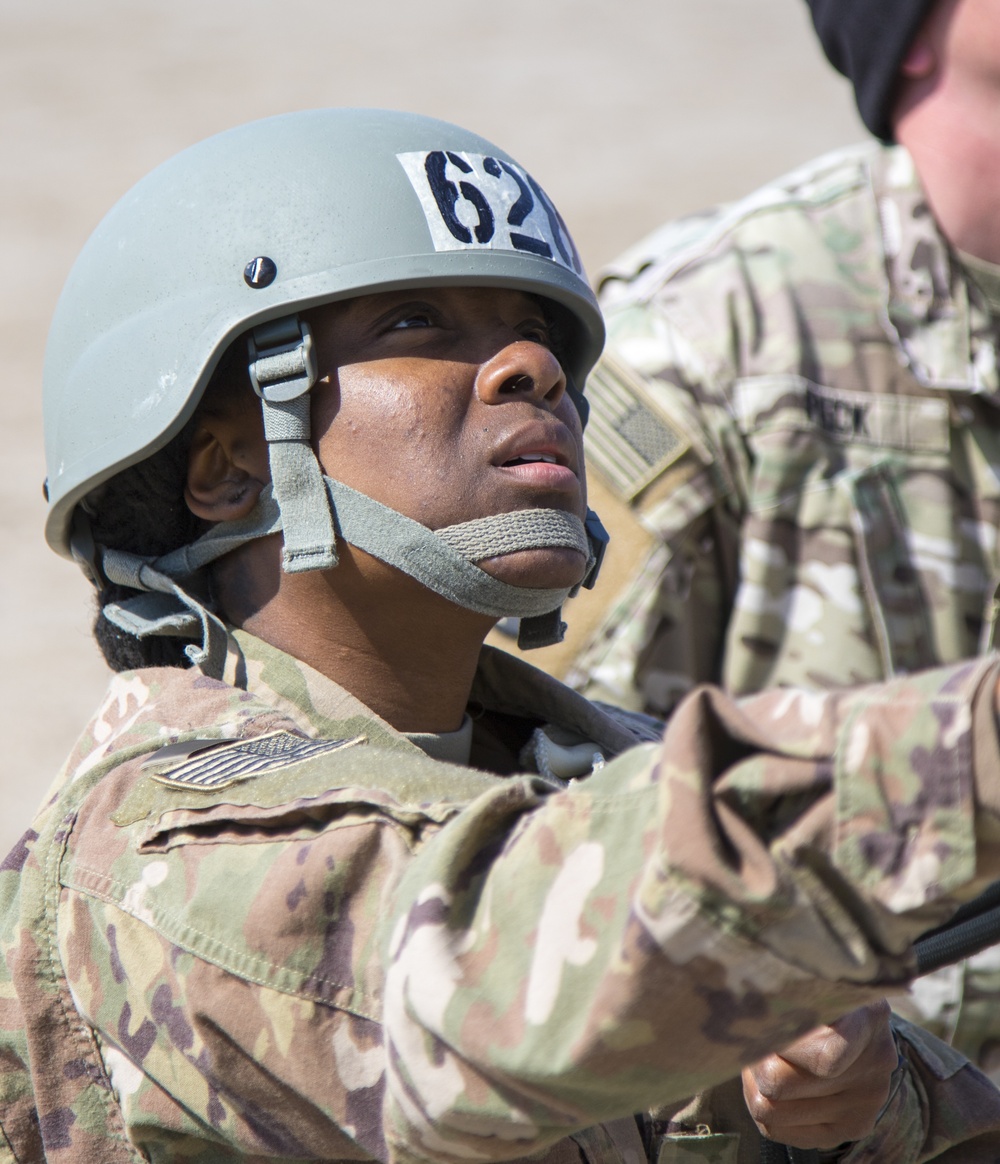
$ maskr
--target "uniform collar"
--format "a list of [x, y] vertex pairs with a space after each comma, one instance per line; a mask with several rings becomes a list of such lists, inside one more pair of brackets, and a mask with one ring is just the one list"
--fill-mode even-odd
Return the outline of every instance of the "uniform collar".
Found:
[[919, 381], [929, 387], [941, 389], [955, 388], [993, 395], [999, 389], [996, 351], [997, 327], [978, 288], [973, 287], [950, 245], [939, 232], [909, 153], [899, 146], [878, 151], [873, 158], [871, 176], [878, 212], [888, 284], [886, 325], [894, 334], [908, 366]]
[[405, 733], [408, 739], [433, 759], [465, 766], [469, 765], [473, 736], [473, 721], [467, 712], [459, 729], [451, 732], [427, 733]]
[[[417, 752], [421, 749], [340, 685], [294, 657], [242, 630], [231, 630], [225, 681], [248, 692], [285, 713], [308, 735], [335, 738], [363, 735], [374, 745]], [[632, 730], [544, 672], [500, 650], [484, 646], [468, 704], [473, 717], [485, 710], [555, 725], [596, 744], [608, 758], [634, 745], [638, 738]]]

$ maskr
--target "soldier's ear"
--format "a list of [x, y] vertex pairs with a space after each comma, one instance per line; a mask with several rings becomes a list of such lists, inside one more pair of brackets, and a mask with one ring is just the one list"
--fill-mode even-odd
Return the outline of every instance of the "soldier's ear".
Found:
[[954, 15], [955, 5], [938, 4], [925, 5], [927, 12], [911, 41], [899, 69], [899, 79], [903, 81], [928, 81], [948, 65], [949, 29]]
[[928, 36], [921, 30], [915, 37], [901, 63], [900, 68], [900, 75], [909, 80], [919, 80], [928, 78], [934, 73], [938, 65], [937, 53]]
[[237, 520], [247, 516], [253, 508], [263, 487], [270, 479], [266, 444], [264, 440], [259, 410], [233, 409], [218, 413], [209, 412], [201, 416], [189, 450], [187, 476], [184, 494], [187, 507], [197, 516], [213, 522]]

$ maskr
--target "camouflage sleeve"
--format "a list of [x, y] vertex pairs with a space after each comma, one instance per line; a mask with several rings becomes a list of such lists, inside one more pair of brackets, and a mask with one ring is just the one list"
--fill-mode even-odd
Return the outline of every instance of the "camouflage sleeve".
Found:
[[873, 1159], [882, 1164], [969, 1164], [995, 1160], [1000, 1127], [1000, 1093], [991, 1081], [958, 1052], [923, 1029], [893, 1015], [893, 1024], [899, 1059], [889, 1099], [872, 1133], [841, 1156], [838, 1164], [862, 1164]]
[[[510, 1158], [552, 1143], [576, 1127], [688, 1096], [732, 1076], [736, 1068], [881, 992], [864, 984], [896, 982], [912, 972], [911, 940], [950, 913], [957, 894], [974, 892], [997, 871], [993, 838], [1000, 768], [995, 723], [996, 665], [978, 662], [839, 695], [772, 692], [738, 705], [707, 689], [682, 704], [661, 745], [647, 745], [628, 753], [585, 782], [531, 805], [513, 786], [478, 800], [417, 855], [401, 884], [389, 949], [385, 1020], [389, 1045], [386, 1126], [389, 1149], [400, 1160]], [[976, 795], [984, 806], [982, 828], [975, 819]]]
[[[22, 955], [63, 967], [71, 994], [62, 999], [52, 977], [53, 1022], [67, 1029], [80, 1053], [65, 1069], [108, 1079], [130, 1140], [153, 1159], [222, 1160], [233, 1155], [294, 1159], [497, 1160], [533, 1153], [585, 1127], [702, 1090], [818, 1023], [882, 992], [867, 985], [907, 976], [912, 936], [945, 917], [962, 885], [976, 890], [975, 798], [1000, 808], [1000, 765], [993, 721], [994, 667], [981, 662], [860, 692], [821, 696], [774, 693], [740, 707], [711, 690], [696, 694], [681, 707], [662, 744], [636, 747], [587, 780], [558, 792], [533, 777], [503, 779], [357, 743], [218, 790], [160, 784], [140, 774], [151, 732], [162, 737], [162, 709], [124, 717], [119, 750], [46, 853], [53, 879], [44, 883], [59, 924], [26, 937]], [[216, 697], [221, 725], [248, 707], [220, 684], [199, 689], [200, 708]], [[96, 1117], [84, 1106], [43, 1118], [85, 1130]], [[275, 716], [253, 728], [282, 728]]]

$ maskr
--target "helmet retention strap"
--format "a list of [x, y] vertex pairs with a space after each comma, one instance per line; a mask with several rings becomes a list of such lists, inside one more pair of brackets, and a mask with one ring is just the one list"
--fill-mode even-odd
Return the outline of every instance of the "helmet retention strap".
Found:
[[[227, 654], [228, 633], [224, 623], [201, 602], [194, 598], [174, 580], [152, 566], [147, 559], [123, 551], [104, 549], [100, 568], [108, 581], [142, 592], [138, 598], [104, 606], [102, 613], [115, 626], [139, 639], [160, 634], [199, 639], [184, 648], [191, 663], [211, 678], [221, 678]], [[174, 602], [166, 604], [156, 599], [163, 595]]]
[[[572, 547], [588, 558], [588, 584], [593, 578], [596, 550], [592, 535], [575, 515], [553, 510], [529, 510], [497, 515], [433, 531], [342, 483], [323, 478], [325, 509], [336, 514], [337, 532], [351, 544], [396, 567], [456, 604], [496, 618], [513, 614], [521, 618], [519, 642], [524, 649], [559, 642], [565, 627], [560, 617], [561, 603], [578, 589], [533, 589], [513, 586], [490, 576], [475, 565], [477, 561], [523, 549], [556, 546]], [[185, 649], [192, 661], [211, 677], [219, 678], [226, 659], [226, 630], [220, 619], [174, 579], [189, 579], [219, 557], [248, 542], [282, 531], [283, 518], [272, 485], [263, 490], [253, 511], [240, 521], [218, 524], [193, 543], [154, 560], [115, 550], [103, 549], [102, 570], [107, 579], [144, 593], [104, 607], [103, 615], [116, 626], [138, 638], [162, 634], [202, 640]]]
[[318, 377], [311, 331], [295, 314], [254, 328], [249, 337], [249, 379], [261, 401], [274, 495], [279, 506], [284, 534], [283, 569], [289, 573], [329, 568], [337, 564], [334, 528], [321, 469], [311, 447], [310, 392]]

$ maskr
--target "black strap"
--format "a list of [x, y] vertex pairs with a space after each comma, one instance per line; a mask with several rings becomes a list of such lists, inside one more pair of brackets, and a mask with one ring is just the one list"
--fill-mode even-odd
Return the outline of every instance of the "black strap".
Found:
[[763, 1139], [760, 1160], [762, 1164], [819, 1164], [819, 1154], [817, 1150], [811, 1149], [799, 1149], [780, 1144], [770, 1140]]
[[1000, 881], [993, 883], [973, 900], [960, 907], [948, 923], [924, 934], [915, 944], [918, 976], [962, 960], [1000, 942]]

